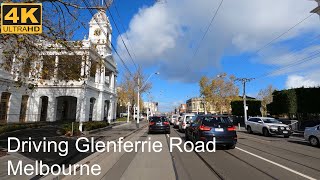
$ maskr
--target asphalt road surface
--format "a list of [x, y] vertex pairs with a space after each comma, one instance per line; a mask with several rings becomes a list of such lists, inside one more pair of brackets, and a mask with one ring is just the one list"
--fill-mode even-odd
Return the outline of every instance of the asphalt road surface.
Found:
[[106, 152], [95, 154], [83, 160], [83, 163], [94, 164], [99, 164], [103, 170], [99, 176], [82, 176], [66, 177], [63, 179], [103, 179], [140, 180], [164, 180], [177, 180], [220, 179], [260, 179], [288, 179], [292, 180], [299, 179], [307, 179], [312, 180], [320, 178], [320, 148], [309, 146], [307, 142], [300, 138], [296, 137], [285, 138], [281, 137], [266, 137], [259, 135], [254, 135], [243, 132], [238, 132], [238, 143], [236, 149], [228, 150], [222, 147], [218, 147], [216, 152], [195, 153], [194, 151], [190, 152], [181, 152], [175, 147], [171, 153], [169, 150], [169, 143], [171, 137], [181, 138], [184, 142], [184, 134], [172, 128], [170, 135], [164, 134], [147, 134], [148, 128], [146, 127], [128, 137], [127, 141], [135, 142], [133, 141], [145, 140], [150, 138], [154, 141], [160, 141], [164, 146], [161, 152], [151, 152], [110, 153]]
[[[231, 150], [227, 150], [222, 147], [218, 148], [215, 153], [181, 153], [176, 150], [172, 153], [177, 179], [208, 179], [208, 175], [217, 179], [302, 179], [320, 179], [320, 148], [310, 147], [307, 142], [300, 138], [292, 137], [288, 138], [278, 137], [266, 137], [259, 135], [254, 135], [241, 132], [238, 132], [238, 143], [236, 149]], [[184, 140], [184, 134], [175, 130], [169, 135], [172, 137], [180, 137]]]

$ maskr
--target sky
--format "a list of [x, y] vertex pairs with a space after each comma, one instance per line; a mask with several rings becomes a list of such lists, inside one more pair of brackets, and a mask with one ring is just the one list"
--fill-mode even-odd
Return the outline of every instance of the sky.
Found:
[[[136, 69], [123, 45], [120, 35], [124, 40], [136, 64], [142, 67], [146, 76], [159, 71], [160, 75], [152, 76], [151, 80], [153, 87], [149, 95], [142, 96], [146, 102], [150, 100], [159, 102], [160, 112], [171, 111], [189, 98], [199, 96], [199, 87], [198, 82], [201, 76], [215, 77], [221, 73], [232, 74], [240, 78], [257, 78], [247, 84], [247, 95], [256, 97], [259, 91], [271, 84], [279, 90], [298, 87], [312, 87], [320, 85], [320, 20], [318, 15], [309, 12], [317, 6], [316, 1], [308, 0], [224, 0], [217, 14], [204, 39], [202, 38], [221, 1], [222, 0], [162, 0], [160, 4], [153, 0], [114, 0], [113, 4], [110, 9], [120, 31], [119, 35], [114, 24], [110, 19], [113, 28], [112, 41], [120, 55], [132, 73]], [[125, 70], [118, 57], [114, 55], [120, 72], [118, 82], [121, 82], [121, 78]], [[81, 30], [78, 36], [86, 34], [86, 30]], [[90, 14], [83, 16], [90, 19]], [[238, 85], [242, 94], [241, 84]]]

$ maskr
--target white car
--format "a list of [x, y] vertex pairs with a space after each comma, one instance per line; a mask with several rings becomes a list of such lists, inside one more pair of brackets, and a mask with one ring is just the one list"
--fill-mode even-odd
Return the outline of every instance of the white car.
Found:
[[183, 117], [179, 116], [174, 120], [173, 126], [174, 128], [178, 128], [180, 123], [182, 119], [181, 118]]
[[174, 124], [175, 120], [180, 116], [176, 114], [172, 114], [174, 115], [171, 115], [170, 123], [173, 124]]
[[248, 119], [246, 123], [246, 128], [248, 133], [259, 133], [265, 135], [263, 136], [278, 135], [282, 135], [286, 138], [287, 138], [292, 134], [292, 130], [288, 125], [282, 124], [283, 123], [273, 118], [267, 117], [252, 117]]
[[179, 124], [179, 130], [180, 132], [184, 132], [190, 122], [193, 118], [194, 116], [195, 118], [195, 114], [191, 113], [189, 114], [184, 114], [181, 119], [181, 122]]
[[319, 142], [320, 138], [320, 125], [316, 125], [318, 126], [310, 127], [306, 127], [306, 128], [304, 132], [304, 136], [305, 140], [309, 141], [309, 143], [313, 146], [319, 146], [320, 144]]

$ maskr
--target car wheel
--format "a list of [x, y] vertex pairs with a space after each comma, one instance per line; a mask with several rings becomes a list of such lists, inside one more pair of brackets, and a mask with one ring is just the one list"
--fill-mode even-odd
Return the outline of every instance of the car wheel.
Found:
[[152, 134], [152, 132], [150, 131], [148, 131], [148, 134]]
[[250, 134], [252, 134], [252, 130], [250, 126], [247, 126], [247, 132]]
[[227, 149], [235, 149], [236, 145], [237, 144], [233, 144], [231, 145], [227, 145]]
[[319, 139], [318, 141], [317, 137], [313, 136], [312, 135], [309, 139], [310, 144], [313, 146], [319, 146]]
[[263, 135], [267, 137], [271, 135], [270, 134], [267, 128], [263, 128]]

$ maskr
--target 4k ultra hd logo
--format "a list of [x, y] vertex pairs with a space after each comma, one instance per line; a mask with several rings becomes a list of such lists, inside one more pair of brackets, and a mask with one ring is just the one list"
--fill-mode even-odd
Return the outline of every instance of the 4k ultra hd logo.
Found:
[[40, 3], [2, 3], [1, 6], [1, 33], [4, 34], [38, 34], [42, 33], [42, 4]]

